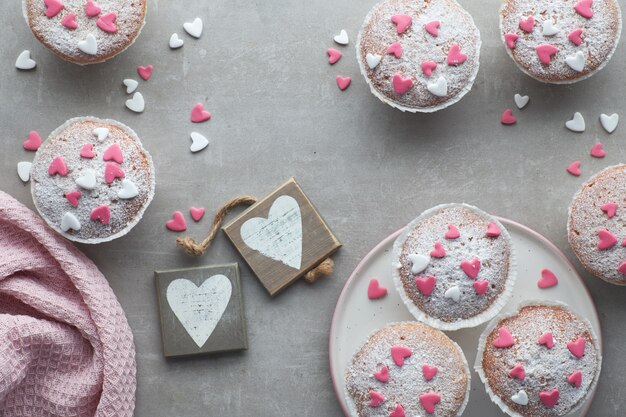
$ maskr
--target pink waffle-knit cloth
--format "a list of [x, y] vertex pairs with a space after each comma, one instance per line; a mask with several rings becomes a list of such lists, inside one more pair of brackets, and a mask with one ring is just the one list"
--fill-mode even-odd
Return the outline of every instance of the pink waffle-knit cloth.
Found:
[[36, 214], [0, 190], [0, 416], [58, 417], [129, 417], [133, 415], [136, 385], [136, 367], [134, 341], [125, 314], [105, 278], [87, 257], [48, 227]]

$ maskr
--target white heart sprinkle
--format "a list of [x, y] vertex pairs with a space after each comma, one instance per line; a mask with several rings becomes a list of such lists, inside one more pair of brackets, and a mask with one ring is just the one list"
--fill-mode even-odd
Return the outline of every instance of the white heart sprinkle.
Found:
[[177, 49], [183, 46], [184, 45], [184, 41], [180, 38], [179, 37], [177, 33], [173, 33], [170, 38], [169, 43], [169, 47], [172, 49]]
[[137, 88], [139, 84], [138, 81], [137, 81], [133, 79], [125, 79], [124, 81], [123, 79], [123, 84], [127, 87], [126, 89], [126, 93], [128, 94], [132, 94]]
[[604, 129], [609, 133], [613, 133], [617, 127], [617, 126], [619, 122], [619, 114], [615, 113], [609, 116], [605, 114], [601, 114], [600, 119], [601, 124]]
[[82, 188], [89, 190], [92, 190], [97, 186], [96, 173], [93, 169], [87, 169], [82, 172], [82, 175], [75, 180], [75, 183]]
[[576, 132], [584, 132], [585, 130], [585, 122], [583, 117], [580, 112], [576, 112], [573, 117], [573, 119], [566, 122], [565, 126], [570, 130]]
[[458, 302], [461, 294], [458, 286], [454, 286], [446, 290], [444, 294], [445, 298], [449, 298], [456, 302]]
[[66, 212], [63, 216], [61, 222], [61, 229], [64, 233], [71, 229], [75, 231], [79, 231], [81, 229], [81, 225], [77, 218], [71, 213], [70, 212]]
[[409, 260], [412, 264], [411, 272], [414, 274], [418, 274], [426, 269], [430, 261], [430, 256], [426, 256], [419, 254], [409, 254], [408, 257]]
[[378, 66], [382, 58], [382, 56], [380, 55], [376, 55], [368, 53], [366, 56], [366, 60], [368, 65], [370, 69], [373, 69]]
[[138, 113], [142, 113], [145, 109], [145, 102], [143, 96], [140, 92], [135, 92], [132, 98], [126, 101], [126, 107], [130, 109], [132, 111]]
[[201, 19], [200, 18], [196, 18], [193, 22], [189, 23], [189, 22], [184, 23], [183, 27], [186, 32], [191, 36], [196, 38], [200, 38], [201, 35], [203, 30], [203, 23]]
[[566, 64], [574, 70], [578, 72], [582, 72], [585, 66], [586, 61], [585, 56], [582, 51], [578, 51], [573, 55], [566, 57], [565, 62], [566, 60]]
[[93, 131], [93, 135], [96, 136], [99, 142], [103, 142], [108, 136], [109, 132], [109, 128], [98, 127], [100, 128], [95, 128]]
[[123, 179], [121, 183], [121, 188], [117, 194], [118, 198], [123, 199], [132, 199], [138, 195], [138, 190], [135, 184], [131, 180], [127, 179]]
[[514, 99], [516, 106], [520, 109], [522, 109], [528, 104], [529, 100], [529, 96], [522, 96], [519, 94], [515, 94]]
[[17, 59], [15, 63], [16, 68], [23, 70], [30, 70], [35, 68], [37, 64], [36, 63], [30, 56], [30, 51], [28, 50], [23, 50], [25, 51], [21, 52]]
[[440, 76], [438, 80], [427, 84], [427, 88], [432, 94], [436, 96], [443, 97], [447, 95], [448, 88], [446, 79], [442, 76]]
[[349, 39], [348, 35], [346, 31], [342, 29], [339, 35], [337, 35], [334, 37], [334, 41], [339, 44], [342, 45], [346, 45], [349, 43]]
[[524, 406], [526, 406], [527, 405], [529, 401], [527, 393], [523, 390], [519, 390], [518, 393], [511, 396], [511, 400], [517, 404]]
[[543, 35], [546, 36], [553, 36], [557, 34], [560, 30], [558, 26], [554, 25], [552, 21], [550, 20], [546, 20], [543, 24]]
[[209, 144], [209, 143], [208, 139], [199, 133], [195, 132], [192, 132], [191, 135], [192, 143], [190, 147], [191, 152], [198, 152], [206, 148]]
[[31, 162], [23, 161], [22, 162], [18, 162], [17, 167], [17, 172], [20, 179], [25, 183], [27, 183], [30, 179], [30, 172], [32, 164]]
[[90, 55], [96, 55], [97, 53], [97, 47], [98, 47], [96, 38], [93, 34], [89, 33], [86, 38], [86, 39], [78, 42], [78, 48], [83, 52]]

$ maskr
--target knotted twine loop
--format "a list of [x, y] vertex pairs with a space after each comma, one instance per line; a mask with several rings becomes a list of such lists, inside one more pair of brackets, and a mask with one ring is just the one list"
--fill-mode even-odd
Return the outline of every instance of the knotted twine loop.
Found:
[[[228, 202], [222, 207], [218, 211], [215, 216], [211, 230], [207, 237], [199, 243], [189, 236], [176, 239], [176, 245], [183, 248], [188, 255], [193, 256], [201, 256], [205, 254], [220, 229], [225, 217], [231, 210], [240, 205], [244, 205], [249, 206], [254, 204], [258, 201], [256, 197], [252, 196], [238, 196]], [[305, 281], [312, 283], [316, 281], [323, 276], [327, 276], [333, 274], [334, 261], [329, 257], [320, 263], [317, 267], [306, 273], [304, 277]]]

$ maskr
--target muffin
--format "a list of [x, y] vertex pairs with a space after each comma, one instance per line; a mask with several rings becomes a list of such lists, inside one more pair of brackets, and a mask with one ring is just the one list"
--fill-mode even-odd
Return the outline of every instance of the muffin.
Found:
[[155, 189], [155, 173], [151, 157], [143, 147], [135, 132], [119, 122], [88, 117], [70, 119], [53, 132], [38, 150], [33, 161], [31, 171], [31, 191], [35, 206], [46, 222], [54, 229], [65, 237], [73, 241], [93, 244], [113, 240], [126, 234], [137, 224], [153, 197]]
[[622, 29], [621, 11], [617, 0], [562, 0], [558, 1], [542, 0], [504, 0], [500, 13], [501, 36], [509, 55], [523, 72], [539, 81], [556, 84], [564, 84], [573, 83], [588, 78], [604, 67], [610, 60], [618, 44]]
[[586, 401], [595, 388], [601, 370], [601, 350], [590, 324], [577, 316], [563, 303], [525, 303], [517, 312], [498, 317], [489, 324], [480, 338], [475, 368], [492, 400], [507, 414], [514, 417], [553, 417], [569, 415]]
[[373, 333], [355, 354], [345, 374], [346, 388], [346, 400], [352, 417], [404, 417], [434, 415], [438, 417], [454, 417], [462, 414], [468, 402], [470, 385], [470, 373], [464, 354], [458, 345], [441, 332], [423, 324], [415, 322], [393, 323]]
[[23, 14], [35, 37], [49, 49], [67, 61], [82, 65], [102, 62], [117, 55], [129, 47], [140, 33], [145, 21], [146, 9], [146, 0], [23, 0]]
[[574, 196], [569, 208], [569, 216], [567, 224], [568, 240], [575, 254], [585, 269], [594, 275], [610, 283], [620, 285], [626, 285], [626, 223], [621, 219], [626, 219], [626, 165], [618, 165], [606, 168], [589, 179]]
[[384, 102], [403, 111], [416, 112], [433, 112], [454, 104], [470, 91], [478, 72], [481, 41], [480, 34], [470, 15], [454, 0], [384, 0], [373, 8], [367, 16], [358, 37], [356, 45], [360, 69], [373, 94]]
[[409, 224], [394, 242], [393, 253], [393, 276], [395, 285], [403, 301], [415, 318], [441, 330], [453, 330], [480, 325], [494, 317], [506, 303], [510, 297], [515, 280], [516, 267], [513, 246], [509, 233], [499, 221], [476, 207], [464, 204], [446, 204], [427, 210]]

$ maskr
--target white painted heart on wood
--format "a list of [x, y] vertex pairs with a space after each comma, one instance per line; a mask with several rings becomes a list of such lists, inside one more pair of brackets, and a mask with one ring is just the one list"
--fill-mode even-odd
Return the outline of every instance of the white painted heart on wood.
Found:
[[224, 314], [232, 295], [232, 284], [228, 277], [221, 275], [214, 275], [206, 280], [199, 287], [188, 279], [176, 279], [169, 284], [166, 293], [168, 304], [180, 322], [199, 348], [203, 346], [211, 335]]
[[267, 257], [283, 263], [288, 266], [299, 270], [301, 266], [302, 250], [302, 239], [303, 235], [301, 213], [298, 203], [293, 197], [284, 195], [277, 198], [270, 209], [268, 218], [253, 218], [248, 220], [241, 226], [240, 233], [242, 239], [247, 246]]

